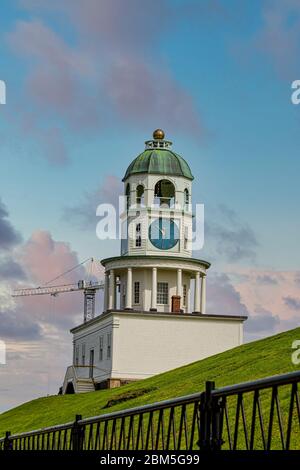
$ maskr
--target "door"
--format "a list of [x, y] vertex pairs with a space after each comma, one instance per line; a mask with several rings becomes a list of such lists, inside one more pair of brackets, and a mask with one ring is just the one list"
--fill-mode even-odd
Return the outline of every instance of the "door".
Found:
[[93, 374], [94, 358], [94, 349], [91, 349], [90, 352], [89, 369], [89, 378], [93, 378]]

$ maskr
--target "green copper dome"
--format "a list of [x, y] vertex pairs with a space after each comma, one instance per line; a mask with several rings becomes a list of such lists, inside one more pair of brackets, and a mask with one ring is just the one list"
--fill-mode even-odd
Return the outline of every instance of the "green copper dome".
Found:
[[[181, 176], [191, 180], [194, 178], [192, 174], [189, 166], [185, 160], [181, 156], [169, 149], [171, 143], [158, 138], [151, 141], [146, 141], [146, 149], [134, 159], [127, 169], [123, 181], [124, 181], [130, 176], [134, 174], [141, 174], [141, 173]], [[165, 147], [163, 148], [154, 148], [156, 147]]]

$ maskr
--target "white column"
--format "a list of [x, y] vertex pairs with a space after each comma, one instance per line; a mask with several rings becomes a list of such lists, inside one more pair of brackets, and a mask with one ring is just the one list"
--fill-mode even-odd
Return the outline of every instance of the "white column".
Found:
[[127, 274], [126, 293], [126, 304], [125, 308], [128, 309], [132, 309], [132, 268], [128, 268], [127, 270]]
[[194, 312], [200, 313], [200, 284], [200, 272], [196, 272], [195, 279], [194, 298]]
[[152, 280], [151, 299], [151, 310], [157, 311], [157, 268], [153, 267], [152, 270]]
[[115, 274], [113, 269], [110, 270], [109, 289], [109, 310], [111, 310], [115, 308]]
[[187, 290], [186, 307], [186, 312], [189, 313], [191, 312], [191, 307], [190, 290], [190, 286], [191, 280], [189, 277], [187, 285]]
[[201, 279], [201, 301], [200, 312], [203, 314], [207, 313], [206, 312], [206, 275], [204, 274], [202, 274]]
[[177, 295], [180, 296], [180, 307], [182, 307], [182, 274], [182, 269], [178, 268], [180, 269], [177, 269]]
[[105, 271], [104, 292], [104, 311], [107, 311], [109, 306], [108, 303], [109, 305], [108, 299], [109, 301], [109, 272], [107, 271]]

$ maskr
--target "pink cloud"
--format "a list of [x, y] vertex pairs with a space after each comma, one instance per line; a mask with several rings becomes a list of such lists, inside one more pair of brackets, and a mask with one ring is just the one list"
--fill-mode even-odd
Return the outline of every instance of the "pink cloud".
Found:
[[260, 53], [268, 60], [276, 70], [279, 76], [283, 78], [293, 79], [297, 78], [299, 70], [300, 40], [300, 4], [299, 0], [265, 0], [262, 4], [262, 12], [261, 25], [253, 37], [248, 45], [248, 49]]
[[16, 21], [15, 30], [7, 35], [7, 39], [13, 51], [16, 53], [37, 61], [48, 62], [49, 66], [54, 67], [61, 67], [78, 73], [83, 76], [87, 76], [92, 73], [92, 64], [85, 55], [75, 49], [70, 47], [61, 37], [39, 20], [35, 19], [30, 21]]
[[[143, 0], [143, 4], [142, 9], [140, 0], [113, 0], [87, 0], [83, 3], [82, 0], [63, 0], [48, 2], [48, 0], [22, 0], [23, 6], [36, 14], [55, 11], [65, 15], [80, 34], [85, 43], [88, 43], [90, 47], [94, 46], [103, 50], [108, 43], [110, 48], [116, 49], [141, 51], [147, 49], [147, 45], [150, 47], [153, 41], [162, 35], [163, 32], [174, 27], [174, 22], [177, 8], [172, 8], [167, 0]], [[151, 21], [151, 27], [147, 28], [147, 34], [145, 34], [145, 28], [153, 16], [154, 13], [159, 16], [159, 21]]]
[[[159, 118], [160, 125], [171, 131], [184, 130], [197, 137], [202, 137], [204, 126], [191, 96], [176, 80], [157, 52], [158, 43], [167, 29], [175, 28], [172, 20], [176, 15], [176, 8], [170, 8], [166, 1], [154, 3], [146, 0], [142, 9], [139, 0], [124, 2], [120, 0], [100, 2], [93, 0], [84, 3], [76, 0], [70, 2], [66, 0], [61, 2], [28, 1], [23, 2], [23, 6], [30, 9], [39, 19], [17, 21], [14, 29], [7, 36], [7, 40], [13, 51], [28, 61], [28, 74], [25, 81], [25, 97], [30, 100], [30, 107], [39, 118], [35, 123], [33, 137], [38, 135], [44, 154], [49, 161], [56, 164], [66, 163], [67, 159], [63, 133], [74, 130], [78, 133], [101, 131], [118, 120], [128, 126], [147, 125], [156, 126]], [[74, 30], [76, 39], [70, 43], [41, 20], [49, 11], [64, 16]], [[47, 130], [47, 123], [49, 119], [60, 123], [60, 135], [58, 140], [57, 132], [52, 129]], [[154, 10], [159, 13], [159, 22], [152, 21], [145, 35], [145, 28]], [[52, 145], [45, 151], [49, 134], [52, 138]], [[22, 112], [26, 122], [28, 117], [25, 105]]]
[[134, 123], [138, 117], [144, 123], [153, 127], [159, 118], [159, 120], [161, 126], [167, 129], [184, 130], [202, 137], [204, 128], [196, 111], [192, 99], [170, 75], [167, 70], [160, 70], [151, 63], [148, 64], [138, 58], [127, 56], [111, 65], [107, 72], [104, 83], [104, 89], [113, 107], [121, 117]]
[[223, 273], [212, 273], [208, 276], [207, 283], [207, 312], [214, 314], [243, 315], [248, 315], [248, 311], [246, 305], [242, 302], [240, 294], [233, 285], [228, 276]]
[[[26, 89], [36, 106], [47, 107], [47, 116], [50, 111], [58, 113], [72, 125], [75, 126], [79, 115], [85, 112], [89, 113], [94, 108], [93, 101], [83, 89], [79, 79], [88, 81], [93, 75], [93, 61], [88, 55], [78, 49], [72, 48], [57, 34], [39, 20], [18, 21], [14, 31], [7, 35], [8, 42], [14, 52], [29, 59], [31, 63], [30, 71], [26, 81]], [[41, 115], [43, 110], [38, 111]]]
[[[20, 248], [18, 258], [32, 286], [42, 286], [79, 263], [78, 257], [76, 252], [72, 251], [68, 243], [54, 240], [49, 232], [45, 231], [37, 231], [32, 234], [30, 239]], [[23, 297], [16, 298], [16, 308], [20, 315], [24, 312], [44, 327], [47, 325], [61, 325], [66, 329], [77, 322], [83, 319], [79, 316], [83, 314], [83, 292], [74, 292], [70, 293], [62, 294], [55, 298], [48, 295]], [[76, 284], [81, 279], [87, 279], [87, 274], [86, 269], [82, 266], [77, 269], [61, 277], [49, 285], [72, 284]], [[21, 287], [28, 287], [24, 283]]]
[[[54, 241], [50, 233], [46, 231], [35, 231], [22, 249], [21, 259], [27, 272], [29, 278], [39, 285], [42, 285], [51, 279], [57, 276], [78, 263], [77, 253], [71, 250], [69, 243], [58, 241]], [[84, 268], [80, 268], [77, 273], [70, 273], [67, 278], [63, 276], [60, 282], [75, 282], [79, 275], [83, 276], [85, 271]]]
[[242, 302], [246, 305], [249, 311], [258, 313], [263, 310], [270, 312], [279, 318], [282, 323], [289, 321], [295, 317], [295, 312], [287, 306], [286, 298], [300, 298], [300, 288], [297, 282], [297, 272], [291, 271], [280, 271], [252, 269], [239, 269], [235, 267], [235, 275], [237, 272], [242, 276], [234, 284], [235, 288], [239, 294]]
[[[49, 295], [41, 296], [17, 297], [14, 303], [10, 297], [10, 290], [15, 288], [41, 285], [79, 263], [78, 254], [73, 251], [68, 243], [61, 241], [56, 241], [49, 232], [40, 230], [34, 232], [28, 241], [21, 245], [21, 239], [16, 239], [10, 261], [19, 265], [7, 266], [7, 259], [0, 258], [0, 274], [2, 269], [5, 273], [5, 281], [1, 282], [0, 295], [0, 313], [1, 339], [5, 339], [7, 346], [7, 367], [1, 369], [1, 383], [5, 383], [0, 405], [1, 411], [35, 397], [56, 394], [62, 382], [66, 368], [72, 361], [72, 339], [68, 330], [83, 320], [83, 292], [64, 294], [54, 297]], [[75, 283], [81, 278], [87, 278], [87, 272], [83, 266], [55, 281], [54, 284], [67, 283]], [[21, 277], [18, 269], [21, 265], [28, 278]], [[8, 212], [3, 210], [4, 216], [8, 216]]]
[[[52, 164], [61, 165], [68, 163], [69, 159], [65, 138], [65, 134], [70, 130], [83, 131], [97, 128], [102, 118], [93, 94], [88, 90], [94, 73], [91, 58], [83, 52], [67, 45], [63, 39], [39, 20], [17, 21], [14, 31], [7, 34], [7, 41], [14, 52], [28, 60], [30, 64], [28, 74], [25, 80], [25, 93], [23, 99], [24, 103], [15, 114], [15, 125], [21, 132], [26, 134], [26, 138], [31, 137], [40, 147], [42, 156]], [[30, 106], [27, 105], [30, 98]], [[55, 125], [51, 124], [55, 120]]]
[[208, 275], [207, 284], [207, 312], [248, 316], [248, 320], [244, 324], [246, 341], [257, 339], [299, 326], [299, 320], [296, 315], [296, 311], [300, 304], [300, 286], [298, 280], [299, 272], [280, 271], [239, 268], [235, 266], [231, 273], [228, 268], [227, 273], [217, 273], [213, 272]]

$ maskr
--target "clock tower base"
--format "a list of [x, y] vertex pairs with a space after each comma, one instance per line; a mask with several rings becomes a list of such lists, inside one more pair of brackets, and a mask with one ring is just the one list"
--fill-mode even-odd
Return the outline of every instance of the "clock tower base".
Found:
[[[211, 315], [151, 312], [116, 310], [106, 312], [95, 318], [72, 329], [74, 348], [74, 364], [68, 368], [61, 393], [68, 393], [68, 384], [72, 384], [75, 393], [81, 393], [80, 385], [83, 380], [87, 381], [89, 376], [94, 389], [118, 387], [132, 381], [144, 379], [191, 363], [241, 345], [243, 340], [243, 329], [242, 325], [246, 317], [229, 315]], [[82, 363], [76, 352], [82, 350], [83, 346], [86, 352], [95, 350], [95, 361], [92, 367]]]
[[208, 262], [194, 258], [174, 257], [165, 255], [159, 256], [122, 256], [105, 259], [101, 262], [105, 269], [105, 278], [106, 276], [104, 299], [105, 297], [104, 311], [109, 311], [117, 309], [157, 312], [189, 313], [194, 312], [206, 313], [206, 271], [210, 265]]

